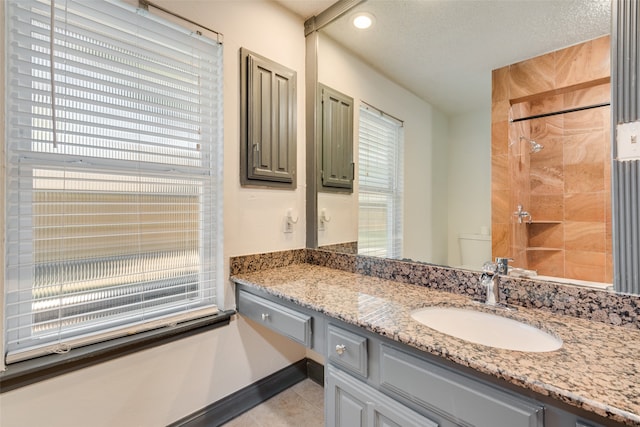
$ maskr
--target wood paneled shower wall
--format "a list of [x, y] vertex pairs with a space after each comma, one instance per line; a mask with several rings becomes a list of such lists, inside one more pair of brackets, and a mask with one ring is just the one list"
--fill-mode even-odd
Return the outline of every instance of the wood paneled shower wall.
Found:
[[[611, 177], [610, 110], [608, 106], [511, 123], [515, 119], [599, 104], [608, 104], [610, 100], [610, 37], [606, 36], [494, 70], [492, 82], [492, 256], [508, 256], [514, 259], [513, 266], [535, 270], [542, 275], [611, 283], [613, 279], [611, 208]], [[527, 216], [521, 223], [514, 214], [519, 205], [531, 215], [531, 224]], [[545, 147], [540, 152], [530, 153], [528, 140], [534, 140]]]

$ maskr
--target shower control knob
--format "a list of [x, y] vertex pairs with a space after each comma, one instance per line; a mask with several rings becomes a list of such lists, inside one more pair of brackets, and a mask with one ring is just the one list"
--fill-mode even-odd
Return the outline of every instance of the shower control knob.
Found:
[[342, 355], [346, 350], [346, 346], [342, 344], [338, 344], [335, 349], [337, 354], [340, 355]]

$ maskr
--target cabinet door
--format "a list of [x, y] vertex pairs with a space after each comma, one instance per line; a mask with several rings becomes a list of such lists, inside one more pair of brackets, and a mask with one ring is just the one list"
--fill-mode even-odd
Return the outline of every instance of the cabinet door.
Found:
[[381, 393], [375, 391], [380, 395], [373, 407], [372, 422], [372, 427], [438, 427], [438, 424], [424, 417]]
[[326, 377], [325, 394], [325, 423], [326, 427], [365, 427], [371, 425], [368, 418], [368, 413], [369, 397], [356, 382], [345, 374], [329, 366]]
[[243, 131], [241, 157], [241, 184], [253, 184], [271, 186], [285, 186], [295, 189], [296, 145], [296, 72], [249, 51], [242, 49], [243, 105], [242, 109]]
[[437, 427], [438, 424], [424, 417], [347, 374], [329, 364], [327, 371], [327, 377], [325, 407], [325, 418], [327, 427]]
[[458, 423], [480, 427], [508, 426], [513, 427], [544, 427], [544, 409], [539, 403], [479, 382], [473, 379], [449, 369], [435, 364], [383, 344], [381, 348], [380, 365], [380, 386], [393, 396], [398, 396], [413, 402], [430, 411], [440, 414]]
[[322, 134], [321, 142], [322, 148], [321, 158], [322, 162], [321, 169], [321, 189], [334, 188], [334, 189], [351, 190], [353, 186], [354, 173], [353, 154], [353, 99], [330, 88], [320, 85], [321, 97], [321, 116], [322, 124], [321, 128]]

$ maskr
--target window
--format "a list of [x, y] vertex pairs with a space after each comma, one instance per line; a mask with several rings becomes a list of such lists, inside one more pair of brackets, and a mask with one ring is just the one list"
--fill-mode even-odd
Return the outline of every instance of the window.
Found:
[[401, 257], [402, 251], [403, 156], [403, 130], [401, 122], [363, 103], [360, 109], [359, 132], [359, 164], [359, 205], [358, 250], [359, 254], [395, 258]]
[[222, 44], [121, 3], [109, 1], [53, 0], [8, 0], [7, 5], [7, 103], [6, 142], [7, 190], [5, 312], [6, 363], [25, 359], [216, 312], [216, 284], [222, 281]]

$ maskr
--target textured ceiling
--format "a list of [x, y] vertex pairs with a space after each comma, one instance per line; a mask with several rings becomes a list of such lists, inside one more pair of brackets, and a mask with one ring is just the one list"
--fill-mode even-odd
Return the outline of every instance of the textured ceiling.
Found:
[[314, 17], [337, 1], [335, 0], [274, 0], [287, 8], [305, 20], [313, 16]]
[[[448, 114], [455, 114], [490, 106], [491, 70], [522, 60], [610, 33], [610, 0], [367, 0], [324, 29], [327, 34], [383, 74]], [[331, 3], [317, 0], [277, 0], [304, 18], [315, 15]], [[367, 11], [375, 16], [375, 24], [371, 29], [364, 31], [355, 29], [349, 22], [355, 11]]]

